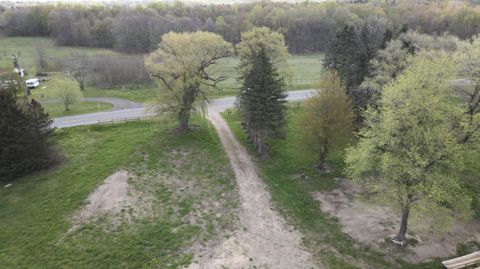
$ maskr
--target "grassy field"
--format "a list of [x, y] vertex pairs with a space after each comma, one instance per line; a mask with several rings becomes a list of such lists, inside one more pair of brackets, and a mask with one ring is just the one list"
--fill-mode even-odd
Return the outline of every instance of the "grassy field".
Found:
[[0, 38], [0, 66], [12, 66], [12, 61], [11, 57], [14, 53], [18, 58], [20, 66], [28, 71], [30, 75], [34, 76], [36, 68], [35, 63], [36, 51], [36, 47], [39, 46], [45, 47], [47, 57], [51, 59], [60, 59], [64, 57], [69, 56], [73, 53], [77, 52], [91, 56], [102, 55], [120, 56], [122, 54], [109, 49], [76, 47], [62, 47], [54, 45], [54, 39], [39, 37], [10, 37], [6, 38]]
[[[316, 87], [322, 70], [322, 62], [324, 55], [320, 53], [315, 54], [303, 55], [295, 55], [291, 56], [288, 62], [290, 77], [286, 82], [288, 90], [292, 90], [311, 89]], [[238, 72], [236, 68], [238, 66], [239, 60], [236, 56], [221, 60], [217, 69], [218, 69], [220, 74], [228, 79], [221, 83], [222, 95], [234, 95], [238, 94], [238, 88], [242, 85], [238, 81]]]
[[[61, 59], [72, 54], [74, 52], [80, 52], [92, 56], [101, 55], [120, 56], [125, 55], [108, 49], [73, 47], [63, 47], [55, 46], [53, 39], [36, 37], [10, 37], [0, 39], [0, 67], [11, 67], [11, 56], [13, 53], [17, 54], [20, 65], [29, 72], [28, 78], [34, 76], [36, 68], [35, 64], [36, 46], [41, 45], [46, 46], [46, 54], [49, 59]], [[290, 77], [287, 82], [289, 90], [307, 89], [316, 87], [322, 69], [321, 65], [323, 58], [323, 54], [312, 54], [308, 55], [293, 55], [289, 60]], [[110, 97], [123, 98], [144, 103], [154, 100], [156, 95], [156, 91], [154, 87], [144, 87], [121, 89], [117, 88], [109, 89], [102, 89], [88, 86], [85, 95], [87, 97]], [[222, 92], [212, 92], [211, 97], [236, 95], [240, 85], [237, 80], [239, 75], [236, 69], [238, 62], [238, 57], [230, 57], [232, 58], [223, 59], [216, 68], [220, 75], [227, 77], [227, 80], [221, 84]], [[72, 85], [76, 85], [74, 81], [68, 78], [62, 73], [52, 72], [53, 79], [47, 85], [52, 89], [54, 83], [59, 79], [68, 79]]]
[[[0, 268], [177, 268], [190, 263], [191, 257], [188, 247], [207, 240], [232, 226], [236, 203], [236, 190], [231, 169], [217, 137], [204, 119], [194, 119], [200, 127], [197, 131], [183, 135], [174, 135], [169, 131], [175, 124], [169, 121], [153, 122], [140, 122], [110, 126], [95, 126], [58, 130], [56, 135], [67, 159], [63, 164], [49, 171], [40, 172], [14, 181], [11, 188], [0, 188], [0, 258]], [[72, 214], [81, 207], [87, 196], [111, 174], [121, 168], [129, 170], [135, 177], [129, 179], [129, 185], [150, 203], [142, 217], [132, 217], [127, 209], [123, 214], [130, 216], [112, 227], [110, 216], [101, 217], [93, 223], [86, 223], [77, 230], [70, 232]]]
[[59, 117], [75, 115], [83, 114], [92, 113], [108, 110], [114, 107], [110, 103], [94, 102], [83, 102], [78, 104], [71, 107], [69, 111], [66, 111], [63, 105], [58, 103], [44, 103], [43, 106], [49, 113], [51, 117]]
[[[357, 264], [368, 265], [369, 268], [442, 268], [438, 260], [418, 265], [409, 264], [398, 260], [396, 266], [386, 262], [382, 254], [365, 245], [359, 244], [341, 231], [339, 223], [333, 218], [321, 212], [319, 208], [319, 203], [311, 197], [311, 192], [320, 191], [330, 191], [336, 188], [338, 182], [333, 178], [342, 177], [344, 167], [343, 158], [344, 154], [343, 150], [332, 152], [327, 161], [329, 165], [333, 168], [333, 172], [329, 174], [320, 173], [315, 167], [316, 157], [300, 150], [296, 141], [295, 132], [296, 128], [301, 128], [298, 124], [301, 107], [297, 103], [291, 106], [288, 116], [288, 125], [286, 131], [286, 140], [280, 141], [273, 141], [270, 148], [271, 158], [263, 161], [257, 158], [257, 162], [261, 176], [269, 188], [275, 203], [288, 220], [303, 232], [305, 244], [318, 260], [328, 268], [344, 269], [361, 267]], [[223, 113], [223, 115], [238, 138], [254, 156], [256, 155], [241, 128], [237, 113], [234, 111]], [[302, 173], [308, 174], [309, 179], [305, 180], [301, 178]]]

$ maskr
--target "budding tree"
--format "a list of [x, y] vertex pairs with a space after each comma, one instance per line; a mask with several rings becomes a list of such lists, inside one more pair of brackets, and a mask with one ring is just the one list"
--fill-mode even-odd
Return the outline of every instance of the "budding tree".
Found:
[[306, 152], [312, 152], [318, 156], [318, 168], [321, 170], [327, 170], [325, 166], [325, 161], [327, 157], [332, 150], [344, 147], [345, 145], [352, 136], [354, 115], [349, 97], [345, 93], [345, 86], [336, 71], [330, 71], [325, 74], [315, 95], [311, 97], [305, 102], [305, 106], [301, 121], [301, 128], [299, 128], [299, 142]]
[[230, 56], [233, 52], [232, 45], [224, 40], [221, 36], [213, 33], [199, 31], [192, 33], [177, 33], [171, 32], [162, 36], [162, 40], [157, 50], [150, 54], [146, 60], [146, 64], [152, 76], [158, 80], [159, 84], [159, 95], [162, 103], [161, 107], [177, 115], [179, 123], [178, 131], [184, 132], [189, 130], [189, 123], [191, 111], [193, 110], [198, 98], [204, 101], [208, 101], [207, 94], [210, 89], [218, 89], [218, 83], [226, 79], [220, 76], [216, 76], [212, 67], [215, 66], [218, 60]]
[[473, 138], [472, 131], [478, 129], [472, 118], [468, 108], [451, 87], [452, 79], [456, 72], [456, 67], [448, 57], [437, 57], [433, 60], [425, 57], [417, 57], [397, 80], [384, 88], [378, 110], [370, 109], [365, 112], [365, 125], [360, 132], [358, 144], [348, 150], [346, 158], [347, 171], [353, 180], [363, 184], [377, 197], [377, 201], [383, 201], [399, 209], [401, 213], [400, 228], [396, 239], [405, 243], [409, 217], [412, 212], [424, 216], [438, 213], [443, 221], [452, 220], [452, 211], [468, 217], [471, 200], [465, 193], [460, 182], [459, 173], [463, 165], [463, 156]]

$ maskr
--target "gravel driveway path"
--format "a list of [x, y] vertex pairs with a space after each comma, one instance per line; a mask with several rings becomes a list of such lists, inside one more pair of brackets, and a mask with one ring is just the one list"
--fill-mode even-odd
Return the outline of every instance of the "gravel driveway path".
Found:
[[231, 269], [250, 268], [297, 269], [318, 268], [312, 261], [311, 254], [302, 246], [301, 239], [302, 235], [291, 226], [287, 224], [283, 217], [276, 211], [272, 209], [271, 198], [266, 186], [258, 175], [250, 155], [236, 139], [227, 124], [215, 108], [210, 107], [208, 117], [218, 134], [232, 166], [239, 189], [240, 197], [240, 209], [239, 218], [241, 228], [236, 230], [232, 236], [207, 250], [200, 256], [194, 258], [194, 262], [190, 265], [189, 269], [214, 269], [227, 268]]

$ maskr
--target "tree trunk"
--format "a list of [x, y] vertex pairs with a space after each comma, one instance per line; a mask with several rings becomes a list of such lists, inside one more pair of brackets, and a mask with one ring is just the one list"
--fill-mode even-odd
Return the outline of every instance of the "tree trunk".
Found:
[[182, 108], [178, 114], [179, 122], [179, 130], [183, 132], [187, 132], [189, 129], [189, 125], [190, 111]]
[[83, 91], [84, 91], [84, 81], [80, 81], [79, 86], [80, 86], [80, 90]]
[[322, 151], [319, 155], [319, 162], [317, 166], [317, 168], [323, 171], [325, 170], [325, 162], [326, 154], [323, 152]]
[[179, 126], [179, 131], [184, 132], [190, 131], [189, 126], [190, 114], [195, 100], [196, 94], [198, 90], [198, 86], [190, 86], [189, 88], [185, 90], [182, 96], [181, 105], [180, 111], [178, 112]]
[[325, 171], [326, 169], [325, 164], [325, 160], [328, 154], [328, 140], [325, 140], [322, 147], [323, 148], [320, 152], [319, 155], [319, 162], [317, 166], [319, 170]]
[[401, 220], [399, 234], [398, 232], [397, 238], [400, 242], [404, 242], [407, 241], [406, 235], [408, 222], [409, 212], [409, 207], [405, 207], [402, 212], [402, 215]]

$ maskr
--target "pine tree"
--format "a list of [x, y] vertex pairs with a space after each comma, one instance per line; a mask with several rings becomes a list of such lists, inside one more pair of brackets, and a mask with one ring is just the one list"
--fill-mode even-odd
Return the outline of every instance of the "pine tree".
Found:
[[0, 90], [0, 173], [0, 180], [8, 180], [24, 174], [23, 170], [28, 166], [25, 158], [28, 154], [28, 149], [26, 146], [25, 148], [26, 138], [25, 134], [28, 133], [28, 118], [17, 104], [13, 90], [9, 89]]
[[32, 100], [30, 104], [25, 107], [20, 106], [15, 97], [14, 89], [2, 89], [0, 93], [0, 180], [11, 180], [22, 176], [37, 170], [46, 168], [51, 165], [57, 160], [55, 152], [52, 146], [52, 140], [53, 130], [50, 126], [52, 121], [38, 102]]
[[264, 47], [260, 47], [260, 49], [251, 55], [251, 68], [247, 70], [243, 77], [243, 83], [240, 94], [237, 99], [237, 104], [240, 111], [242, 123], [255, 147], [260, 155], [266, 156], [267, 152], [266, 140], [270, 138], [278, 138], [284, 136], [283, 127], [285, 123], [285, 117], [284, 112], [286, 108], [286, 95], [283, 91], [285, 84], [282, 77], [280, 77], [267, 54]]
[[25, 111], [29, 121], [29, 138], [27, 142], [31, 145], [29, 147], [31, 152], [28, 157], [32, 171], [42, 169], [50, 166], [57, 160], [55, 152], [52, 148], [52, 137], [54, 130], [51, 126], [53, 122], [49, 115], [40, 104], [36, 100], [32, 99], [30, 104]]

